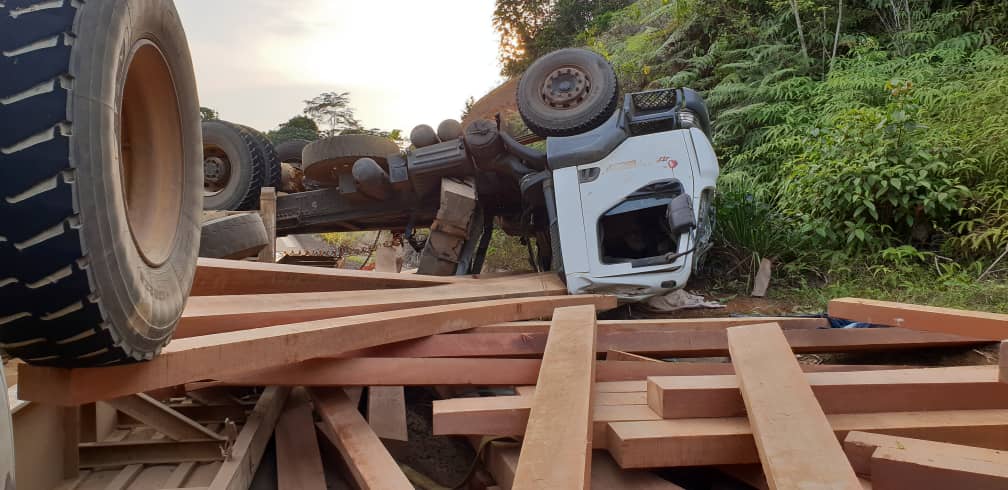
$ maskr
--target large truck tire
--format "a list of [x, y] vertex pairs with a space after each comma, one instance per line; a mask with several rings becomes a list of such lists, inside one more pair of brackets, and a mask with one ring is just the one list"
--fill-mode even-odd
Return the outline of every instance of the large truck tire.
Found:
[[275, 146], [279, 158], [282, 163], [298, 164], [295, 166], [300, 167], [303, 160], [302, 154], [305, 147], [311, 143], [310, 141], [302, 139], [296, 139], [281, 143]]
[[252, 256], [257, 255], [262, 248], [267, 245], [269, 240], [263, 220], [258, 213], [245, 213], [215, 219], [205, 222], [202, 226], [199, 256], [206, 258], [231, 259], [241, 259]]
[[260, 154], [263, 167], [261, 168], [261, 172], [264, 176], [264, 186], [272, 187], [279, 190], [281, 186], [282, 171], [281, 166], [281, 161], [275, 148], [265, 134], [253, 128], [242, 125], [240, 127], [250, 134]]
[[616, 110], [619, 97], [619, 86], [615, 71], [610, 63], [599, 54], [580, 48], [568, 48], [555, 51], [540, 58], [531, 65], [522, 76], [517, 90], [517, 103], [520, 114], [527, 127], [535, 134], [542, 137], [559, 137], [580, 134], [596, 128], [611, 117]]
[[0, 349], [31, 364], [77, 367], [152, 359], [170, 338], [181, 315], [196, 268], [201, 208], [200, 112], [191, 58], [181, 21], [171, 0], [102, 0], [51, 2], [6, 0], [0, 6], [0, 173]]
[[202, 125], [204, 178], [204, 209], [228, 211], [257, 209], [261, 188], [265, 185], [266, 179], [263, 155], [251, 133], [234, 124], [224, 121], [204, 121]]
[[349, 174], [354, 163], [361, 158], [372, 158], [381, 165], [385, 167], [389, 155], [400, 153], [399, 147], [389, 139], [371, 135], [339, 135], [314, 142], [304, 148], [302, 165], [306, 178], [324, 185], [339, 185], [338, 174], [343, 173]]

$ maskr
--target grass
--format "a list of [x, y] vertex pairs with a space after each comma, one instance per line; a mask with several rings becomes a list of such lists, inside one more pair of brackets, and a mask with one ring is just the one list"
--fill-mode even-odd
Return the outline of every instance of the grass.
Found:
[[[803, 276], [776, 270], [766, 299], [787, 306], [794, 312], [816, 313], [825, 312], [829, 301], [836, 298], [853, 297], [1001, 313], [1008, 314], [1008, 282], [1004, 276], [990, 278], [978, 282], [972, 270], [940, 274], [933, 269], [915, 265], [896, 267], [868, 267], [845, 269], [820, 275], [807, 274]], [[713, 282], [703, 292], [713, 298], [747, 297], [752, 282], [745, 276]]]
[[775, 296], [804, 308], [823, 310], [830, 299], [842, 297], [855, 297], [945, 307], [985, 311], [997, 313], [1008, 313], [1008, 285], [1005, 281], [987, 280], [978, 283], [975, 278], [964, 273], [943, 276], [922, 270], [885, 272], [885, 278], [866, 270], [859, 274], [847, 273], [837, 276], [827, 283], [816, 287], [784, 287], [775, 292]]

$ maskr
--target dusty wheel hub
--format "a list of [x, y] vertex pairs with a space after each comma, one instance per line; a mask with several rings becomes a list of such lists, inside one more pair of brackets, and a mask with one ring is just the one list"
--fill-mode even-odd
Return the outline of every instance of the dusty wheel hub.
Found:
[[552, 72], [546, 79], [542, 87], [542, 95], [545, 102], [552, 108], [565, 109], [576, 107], [586, 99], [590, 91], [591, 81], [588, 74], [576, 67], [562, 67]]
[[226, 185], [230, 176], [231, 171], [229, 162], [227, 160], [217, 156], [209, 156], [204, 159], [204, 187], [206, 192], [211, 193], [220, 192]]

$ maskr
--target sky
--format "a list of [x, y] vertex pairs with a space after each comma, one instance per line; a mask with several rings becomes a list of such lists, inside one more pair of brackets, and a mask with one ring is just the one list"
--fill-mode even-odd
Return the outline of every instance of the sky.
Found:
[[327, 91], [349, 92], [356, 117], [368, 128], [410, 130], [419, 123], [435, 126], [445, 118], [458, 118], [469, 96], [477, 99], [502, 83], [497, 53], [498, 37], [492, 25], [493, 0], [176, 0], [192, 51], [202, 106], [215, 108], [223, 119], [266, 131], [302, 112], [305, 100]]

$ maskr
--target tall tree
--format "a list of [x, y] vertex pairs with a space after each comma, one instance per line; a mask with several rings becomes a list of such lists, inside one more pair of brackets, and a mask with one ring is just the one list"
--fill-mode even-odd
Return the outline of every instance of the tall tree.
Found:
[[319, 124], [329, 128], [323, 132], [326, 136], [336, 135], [347, 129], [359, 129], [362, 124], [355, 118], [353, 109], [349, 107], [350, 101], [350, 92], [325, 92], [316, 97], [305, 102], [304, 114]]
[[500, 35], [500, 57], [505, 75], [515, 75], [526, 67], [526, 50], [533, 42], [537, 35], [548, 20], [552, 4], [552, 0], [497, 0], [493, 18], [493, 25]]
[[201, 119], [204, 121], [219, 120], [219, 113], [217, 110], [207, 107], [200, 107]]
[[500, 36], [500, 57], [503, 67], [503, 74], [510, 76], [518, 75], [535, 59], [554, 50], [575, 45], [586, 28], [606, 13], [620, 9], [630, 4], [633, 0], [497, 0], [493, 19], [494, 25]]

